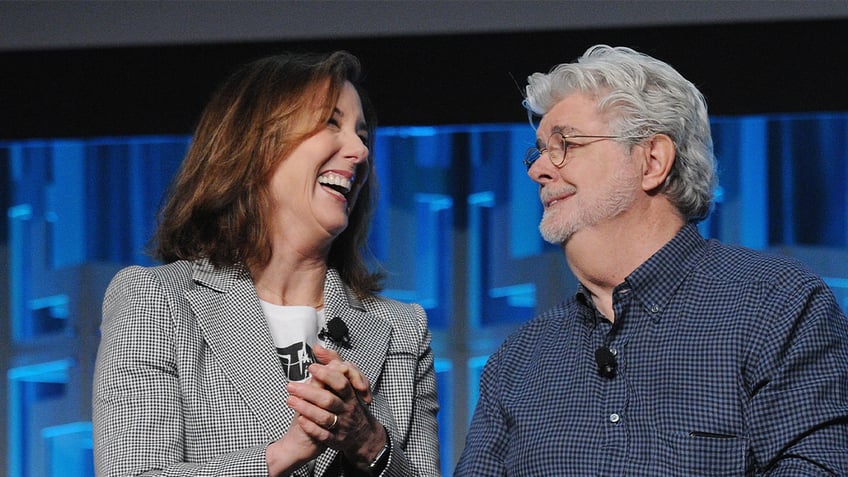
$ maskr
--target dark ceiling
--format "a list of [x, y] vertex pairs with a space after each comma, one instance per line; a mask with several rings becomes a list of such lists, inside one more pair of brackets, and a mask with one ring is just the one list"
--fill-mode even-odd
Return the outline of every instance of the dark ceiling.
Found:
[[376, 106], [381, 125], [493, 123], [525, 121], [519, 88], [529, 74], [575, 58], [593, 43], [630, 46], [669, 62], [700, 87], [708, 100], [713, 116], [781, 112], [848, 111], [848, 94], [843, 64], [848, 60], [848, 19], [598, 28], [551, 31], [363, 37], [157, 46], [153, 45], [0, 51], [0, 111], [0, 139], [190, 133], [199, 111], [218, 82], [237, 65], [250, 59], [284, 50], [349, 50], [360, 57], [368, 74], [366, 85]]

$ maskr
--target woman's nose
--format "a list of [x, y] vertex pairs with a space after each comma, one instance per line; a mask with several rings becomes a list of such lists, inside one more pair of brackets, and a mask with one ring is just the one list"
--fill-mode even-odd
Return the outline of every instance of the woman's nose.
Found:
[[369, 154], [369, 150], [367, 146], [363, 141], [361, 137], [356, 134], [351, 134], [345, 142], [344, 156], [352, 160], [357, 163], [367, 160]]

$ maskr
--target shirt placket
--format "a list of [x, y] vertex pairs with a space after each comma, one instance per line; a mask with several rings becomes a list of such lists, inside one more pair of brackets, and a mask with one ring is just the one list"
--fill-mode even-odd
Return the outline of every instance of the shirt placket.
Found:
[[597, 417], [603, 430], [604, 452], [607, 457], [600, 462], [600, 475], [604, 476], [625, 475], [629, 449], [627, 436], [629, 429], [627, 415], [628, 390], [625, 355], [624, 351], [627, 340], [627, 320], [633, 295], [626, 286], [614, 291], [613, 307], [617, 323], [615, 327], [610, 323], [597, 327], [599, 334], [599, 345], [608, 348], [615, 362], [615, 374], [611, 377], [597, 376], [602, 382], [600, 413]]

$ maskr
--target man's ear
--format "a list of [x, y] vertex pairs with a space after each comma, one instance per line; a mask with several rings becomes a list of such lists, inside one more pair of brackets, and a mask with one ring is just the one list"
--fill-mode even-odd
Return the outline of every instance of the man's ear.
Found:
[[668, 136], [664, 134], [657, 134], [650, 139], [645, 141], [641, 146], [646, 150], [643, 160], [642, 187], [644, 191], [649, 192], [656, 191], [663, 184], [670, 173], [675, 160], [675, 148], [672, 139]]

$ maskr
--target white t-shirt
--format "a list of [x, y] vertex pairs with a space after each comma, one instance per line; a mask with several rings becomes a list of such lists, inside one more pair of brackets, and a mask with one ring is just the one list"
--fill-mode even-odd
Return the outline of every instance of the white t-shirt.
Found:
[[310, 364], [316, 361], [312, 350], [316, 343], [324, 344], [318, 337], [318, 332], [324, 325], [324, 311], [307, 306], [285, 306], [273, 304], [260, 299], [261, 305], [270, 329], [273, 340], [285, 374], [290, 381], [305, 381], [309, 376], [307, 369]]

